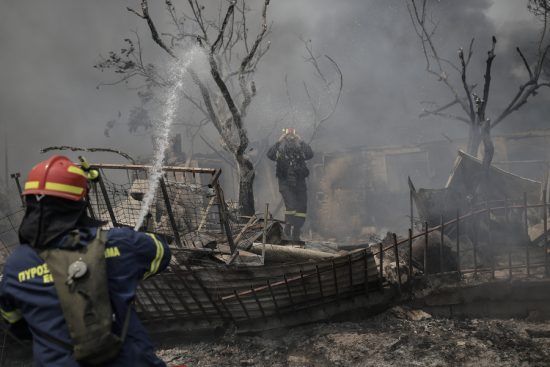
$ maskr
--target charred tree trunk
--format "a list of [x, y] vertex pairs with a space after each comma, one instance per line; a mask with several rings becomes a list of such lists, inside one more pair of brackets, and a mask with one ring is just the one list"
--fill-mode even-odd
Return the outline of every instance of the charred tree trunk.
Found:
[[467, 149], [467, 153], [475, 157], [477, 157], [479, 147], [482, 141], [482, 136], [480, 128], [475, 124], [472, 123], [470, 126], [469, 132]]
[[484, 148], [483, 161], [483, 165], [488, 177], [488, 172], [492, 162], [494, 154], [494, 145], [492, 141], [491, 134], [491, 125], [490, 120], [486, 120], [483, 125], [481, 129], [481, 136]]
[[[190, 13], [181, 16], [176, 13], [176, 9], [171, 1], [166, 1], [167, 10], [178, 32], [177, 36], [159, 32], [150, 15], [148, 0], [141, 0], [141, 11], [127, 8], [131, 12], [147, 22], [153, 41], [163, 50], [174, 59], [179, 59], [174, 49], [176, 45], [173, 40], [195, 39], [197, 45], [201, 47], [208, 57], [210, 72], [215, 84], [211, 85], [202, 80], [192, 68], [187, 69], [197, 89], [198, 96], [183, 93], [184, 98], [203, 114], [205, 121], [210, 121], [220, 135], [224, 148], [233, 154], [237, 162], [239, 177], [239, 196], [240, 214], [249, 216], [255, 214], [253, 189], [254, 167], [252, 163], [245, 155], [249, 140], [244, 121], [248, 108], [256, 94], [256, 88], [253, 77], [259, 62], [269, 49], [270, 43], [265, 44], [264, 40], [270, 29], [267, 20], [267, 10], [271, 0], [263, 0], [260, 28], [254, 41], [250, 43], [246, 14], [249, 10], [244, 0], [238, 6], [236, 1], [228, 2], [224, 17], [220, 16], [226, 2], [220, 1], [219, 16], [215, 19], [208, 19], [203, 11], [204, 7], [199, 0], [189, 1]], [[120, 56], [114, 57], [99, 63], [99, 68], [115, 67], [117, 72], [125, 75], [121, 81], [125, 81], [135, 76], [141, 76], [152, 82], [155, 86], [166, 87], [167, 83], [156, 75], [151, 76], [150, 68], [142, 63], [140, 40], [136, 49], [132, 40], [126, 40], [132, 47]], [[193, 26], [188, 29], [180, 19], [190, 19]], [[172, 36], [172, 41], [170, 47], [161, 36]], [[235, 9], [240, 16], [235, 14]]]
[[250, 216], [254, 215], [255, 211], [254, 199], [253, 184], [255, 176], [254, 168], [252, 162], [242, 154], [236, 156], [237, 164], [239, 172], [239, 196], [240, 214], [244, 216]]

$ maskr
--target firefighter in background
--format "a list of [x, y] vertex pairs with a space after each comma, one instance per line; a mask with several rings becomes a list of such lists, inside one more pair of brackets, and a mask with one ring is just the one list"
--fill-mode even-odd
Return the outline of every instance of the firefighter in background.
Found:
[[287, 238], [297, 241], [300, 241], [300, 233], [306, 218], [307, 208], [307, 192], [306, 179], [310, 173], [305, 162], [313, 157], [312, 149], [307, 143], [303, 141], [293, 128], [283, 129], [283, 134], [275, 144], [268, 150], [267, 154], [268, 158], [276, 162], [276, 176], [278, 179], [279, 190], [282, 196], [285, 206], [285, 221], [284, 232]]
[[[167, 366], [154, 353], [152, 343], [132, 304], [140, 281], [163, 271], [170, 261], [171, 253], [166, 242], [154, 235], [134, 231], [128, 228], [101, 229], [102, 223], [89, 218], [86, 213], [88, 181], [93, 175], [63, 156], [57, 155], [37, 164], [31, 171], [25, 184], [26, 211], [19, 229], [20, 244], [6, 260], [0, 285], [0, 312], [12, 332], [20, 337], [32, 337], [35, 366], [57, 366], [76, 367], [84, 365], [119, 366]], [[58, 260], [64, 256], [76, 256], [81, 258], [67, 265]], [[80, 297], [85, 307], [79, 307], [75, 302], [66, 302], [67, 297]], [[88, 260], [93, 252], [95, 260], [102, 265], [97, 267]], [[75, 315], [84, 315], [82, 324], [75, 323]], [[94, 292], [104, 296], [94, 298]], [[58, 276], [63, 270], [68, 275]], [[93, 284], [89, 288], [82, 285]]]

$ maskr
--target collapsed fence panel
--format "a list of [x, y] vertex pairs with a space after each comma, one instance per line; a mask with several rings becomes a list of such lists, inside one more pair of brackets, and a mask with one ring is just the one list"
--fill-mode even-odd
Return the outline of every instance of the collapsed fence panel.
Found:
[[[472, 277], [476, 278], [488, 276], [488, 279], [539, 278], [548, 276], [548, 212], [549, 206], [546, 191], [542, 191], [541, 200], [534, 204], [528, 202], [528, 195], [524, 194], [520, 199], [512, 200], [507, 198], [501, 203], [491, 206], [487, 202], [484, 209], [478, 209], [462, 215], [457, 211], [455, 219], [445, 221], [441, 220], [439, 225], [429, 228], [426, 222], [423, 232], [413, 235], [409, 230], [409, 236], [398, 241], [395, 235], [392, 245], [381, 246], [374, 256], [379, 257], [381, 264], [388, 254], [395, 259], [396, 273], [399, 274], [403, 265], [399, 263], [399, 256], [408, 255], [409, 260], [407, 266], [417, 268], [416, 274], [425, 275], [450, 273], [454, 272], [463, 277]], [[429, 263], [439, 263], [437, 270], [429, 270]], [[509, 237], [510, 231], [516, 234]], [[449, 243], [452, 236], [454, 244]], [[400, 286], [398, 278], [395, 285]], [[412, 246], [413, 257], [410, 253]], [[422, 251], [415, 251], [422, 247]], [[438, 251], [429, 251], [434, 248]]]
[[[162, 234], [172, 245], [173, 260], [165, 272], [143, 282], [137, 294], [136, 310], [149, 323], [161, 320], [174, 320], [217, 324], [226, 321], [236, 322], [284, 316], [293, 311], [379, 290], [381, 283], [377, 266], [370, 250], [358, 251], [347, 255], [303, 263], [289, 261], [275, 265], [255, 266], [221, 264], [212, 260], [210, 254], [221, 249], [234, 253], [237, 246], [235, 238], [246, 248], [253, 248], [255, 227], [235, 220], [223, 197], [223, 192], [218, 182], [220, 171], [214, 169], [175, 167], [163, 167], [158, 189], [152, 193], [151, 205], [139, 230]], [[123, 226], [136, 227], [143, 204], [153, 183], [149, 179], [149, 166], [96, 164], [91, 166], [101, 171], [102, 181], [92, 186], [89, 196], [94, 216], [107, 222], [106, 227]]]
[[[126, 226], [134, 228], [138, 225], [144, 230], [162, 235], [179, 246], [201, 248], [210, 241], [227, 241], [227, 233], [220, 230], [221, 215], [226, 205], [218, 195], [219, 183], [212, 178], [219, 176], [219, 170], [187, 167], [163, 167], [163, 173], [159, 179], [158, 185], [149, 178], [149, 166], [136, 165], [93, 164], [92, 167], [100, 170], [101, 178], [98, 184], [93, 184], [89, 194], [90, 204], [96, 218], [107, 222], [106, 227]], [[152, 200], [142, 223], [138, 223], [146, 195], [153, 195]], [[150, 193], [150, 187], [157, 186], [155, 192]]]
[[143, 282], [138, 295], [139, 302], [137, 308], [138, 313], [146, 314], [146, 320], [173, 319], [193, 321], [203, 320], [214, 322], [231, 320], [235, 322], [281, 316], [299, 309], [303, 309], [350, 296], [364, 295], [366, 288], [373, 291], [378, 291], [379, 281], [377, 266], [370, 251], [361, 250], [348, 255], [342, 256], [315, 264], [309, 263], [269, 266], [253, 268], [239, 267], [232, 268], [195, 266], [188, 268], [172, 264], [168, 270], [152, 279]]

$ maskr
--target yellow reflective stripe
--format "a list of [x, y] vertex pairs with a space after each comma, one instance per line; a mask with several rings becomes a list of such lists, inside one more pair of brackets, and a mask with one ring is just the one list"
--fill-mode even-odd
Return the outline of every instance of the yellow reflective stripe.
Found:
[[146, 279], [151, 276], [155, 274], [158, 270], [160, 266], [160, 264], [164, 254], [164, 248], [162, 244], [156, 237], [154, 234], [147, 233], [148, 236], [152, 238], [156, 246], [156, 256], [152, 262], [149, 271], [145, 273], [143, 279]]
[[51, 190], [68, 193], [79, 195], [83, 193], [84, 189], [81, 187], [51, 182], [46, 182], [45, 187], [46, 190]]
[[297, 217], [301, 217], [305, 218], [307, 214], [308, 213], [299, 212], [297, 212], [293, 215]]
[[6, 311], [0, 308], [0, 312], [3, 318], [7, 321], [12, 324], [15, 323], [21, 319], [22, 319], [22, 315], [21, 310], [17, 309], [13, 311]]
[[26, 181], [24, 188], [25, 190], [36, 189], [39, 187], [39, 181], [28, 181], [27, 183]]
[[80, 175], [86, 178], [86, 179], [88, 178], [86, 174], [85, 174], [83, 170], [76, 166], [69, 166], [67, 170], [68, 172]]
[[296, 212], [297, 211], [285, 211], [285, 215], [294, 215]]

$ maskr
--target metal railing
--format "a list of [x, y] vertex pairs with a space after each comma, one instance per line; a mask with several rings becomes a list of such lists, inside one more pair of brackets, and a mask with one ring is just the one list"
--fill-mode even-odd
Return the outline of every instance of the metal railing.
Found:
[[[428, 228], [428, 223], [424, 222], [424, 229], [417, 234], [409, 227], [407, 238], [398, 240], [396, 233], [392, 234], [392, 244], [386, 245], [379, 243], [374, 254], [379, 260], [379, 273], [384, 275], [384, 259], [391, 256], [395, 265], [398, 289], [402, 286], [401, 271], [408, 271], [409, 280], [413, 278], [414, 268], [422, 268], [421, 275], [440, 274], [454, 272], [462, 276], [488, 274], [493, 279], [503, 276], [505, 270], [508, 278], [519, 277], [549, 277], [548, 238], [548, 213], [549, 205], [546, 191], [544, 189], [541, 202], [536, 204], [528, 204], [526, 194], [524, 193], [521, 205], [509, 205], [510, 200], [497, 201], [505, 205], [489, 207], [488, 202], [484, 208], [463, 214], [457, 211], [455, 218], [444, 223], [443, 219], [439, 225]], [[507, 227], [514, 224], [521, 230], [523, 237], [517, 236], [516, 241], [521, 243], [496, 243], [494, 221], [495, 216], [502, 216]], [[529, 222], [533, 223], [534, 212], [538, 212], [539, 228], [541, 235], [540, 241], [543, 245], [532, 244], [529, 238]], [[429, 251], [431, 234], [439, 232], [439, 245], [438, 258], [434, 259], [433, 251]], [[454, 269], [445, 268], [445, 261], [444, 248], [450, 249], [457, 263]], [[424, 239], [423, 260], [415, 259], [413, 255], [413, 244], [418, 247], [418, 239]], [[471, 248], [466, 249], [461, 235], [467, 231], [470, 237]], [[428, 272], [429, 264], [439, 263], [439, 271]], [[449, 230], [452, 229], [454, 244], [447, 243]], [[484, 251], [485, 258], [489, 258], [489, 264], [481, 259], [480, 249]], [[467, 254], [470, 262], [467, 267], [464, 260]], [[484, 238], [484, 247], [480, 246], [480, 237]], [[407, 268], [402, 267], [406, 259]], [[505, 229], [510, 233], [510, 227]], [[481, 223], [487, 224], [481, 227]], [[515, 221], [511, 220], [514, 215]]]

